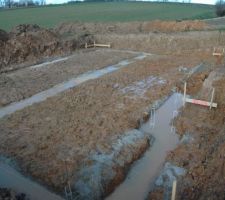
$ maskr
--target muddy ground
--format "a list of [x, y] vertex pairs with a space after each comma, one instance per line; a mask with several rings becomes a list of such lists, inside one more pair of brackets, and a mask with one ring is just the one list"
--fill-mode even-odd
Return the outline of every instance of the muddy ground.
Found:
[[[205, 70], [196, 73], [188, 79], [188, 93], [204, 98], [199, 92], [204, 82], [210, 73], [218, 65], [215, 65], [216, 59], [212, 57], [213, 47], [219, 44], [225, 45], [224, 37], [220, 37], [222, 33], [216, 31], [188, 32], [175, 32], [181, 30], [166, 31], [167, 33], [144, 32], [138, 34], [116, 31], [111, 27], [109, 32], [94, 32], [94, 38], [98, 42], [111, 42], [114, 50], [88, 50], [76, 52], [66, 60], [40, 67], [28, 67], [17, 65], [13, 67], [6, 65], [2, 68], [5, 73], [0, 74], [0, 107], [23, 99], [90, 70], [99, 69], [134, 56], [134, 54], [125, 50], [144, 51], [155, 54], [130, 64], [126, 67], [94, 80], [88, 81], [76, 87], [0, 119], [0, 152], [5, 156], [9, 157], [18, 162], [24, 174], [28, 175], [57, 192], [63, 195], [64, 188], [69, 182], [75, 195], [80, 196], [81, 188], [86, 188], [79, 181], [88, 181], [94, 177], [96, 185], [91, 182], [95, 191], [100, 191], [99, 194], [91, 194], [91, 199], [98, 199], [110, 193], [125, 177], [127, 171], [132, 163], [139, 158], [149, 146], [151, 140], [144, 136], [140, 137], [142, 133], [133, 131], [139, 127], [141, 119], [147, 118], [146, 114], [154, 102], [163, 99], [171, 94], [171, 90], [175, 87], [182, 89], [183, 83], [191, 69], [202, 63]], [[220, 105], [217, 110], [210, 112], [204, 108], [198, 107], [186, 106], [176, 121], [176, 125], [178, 132], [181, 136], [187, 132], [193, 133], [194, 143], [182, 145], [168, 155], [167, 160], [187, 169], [189, 173], [179, 183], [179, 198], [193, 199], [207, 197], [214, 197], [214, 192], [203, 194], [204, 190], [212, 185], [202, 184], [203, 180], [211, 181], [214, 168], [223, 167], [223, 164], [218, 164], [220, 157], [215, 153], [222, 150], [223, 142], [220, 149], [215, 147], [223, 136], [224, 110], [222, 101], [224, 92], [216, 94], [216, 100]], [[91, 171], [100, 163], [96, 162], [96, 157], [102, 161], [115, 150], [115, 144], [130, 136], [136, 139], [120, 148], [112, 159], [112, 169], [108, 170], [110, 165], [108, 162], [101, 175], [91, 177], [97, 171]], [[64, 36], [68, 38], [73, 37], [74, 29], [64, 24], [63, 31], [59, 33], [60, 37]], [[212, 83], [216, 90], [223, 91], [225, 87], [223, 78]], [[156, 188], [150, 195], [150, 199], [157, 198], [164, 193], [162, 188]], [[206, 162], [206, 174], [201, 171]], [[92, 24], [94, 30], [101, 30], [96, 26]], [[205, 159], [209, 152], [213, 156]], [[216, 73], [215, 77], [224, 72], [220, 71]], [[222, 192], [221, 191], [215, 187], [215, 192]], [[86, 177], [84, 172], [88, 172], [89, 177]], [[197, 30], [205, 30], [205, 26]], [[174, 22], [167, 26], [173, 27]], [[204, 139], [203, 145], [199, 142]], [[211, 144], [212, 148], [206, 149]], [[97, 181], [96, 177], [102, 179]], [[207, 135], [202, 137], [203, 133]], [[215, 186], [217, 185], [215, 177]]]
[[28, 196], [27, 198], [25, 194], [19, 194], [14, 191], [10, 189], [4, 188], [0, 188], [0, 199], [3, 200], [29, 200]]
[[[168, 95], [172, 89], [186, 74], [179, 71], [179, 66], [192, 67], [201, 62], [197, 59], [190, 64], [189, 59], [170, 57], [165, 57], [156, 59], [149, 57], [130, 66], [96, 80], [90, 81], [84, 84], [53, 98], [50, 98], [44, 102], [27, 108], [1, 120], [0, 124], [1, 136], [1, 152], [18, 160], [23, 170], [29, 174], [48, 185], [62, 191], [65, 184], [65, 165], [64, 160], [70, 160], [68, 164], [71, 183], [76, 180], [76, 172], [82, 168], [83, 161], [92, 153], [97, 152], [101, 152], [105, 153], [110, 152], [112, 143], [118, 139], [126, 131], [138, 127], [138, 122], [151, 103]], [[159, 79], [152, 86], [148, 84], [148, 80], [155, 76]], [[140, 81], [144, 82], [145, 86], [139, 86]]]
[[21, 70], [17, 70], [12, 72], [0, 74], [0, 107], [4, 106], [10, 103], [19, 101], [25, 98], [27, 98], [41, 91], [45, 90], [79, 75], [86, 72], [103, 68], [109, 66], [137, 55], [132, 53], [101, 50], [96, 50], [92, 50], [84, 51], [77, 52], [76, 54], [69, 56], [67, 60], [59, 61], [59, 62], [42, 66], [38, 65], [24, 68]]
[[[188, 104], [181, 110], [179, 115], [175, 122], [176, 128], [178, 133], [182, 139], [181, 144], [173, 151], [168, 154], [167, 160], [177, 166], [184, 168], [186, 171], [186, 175], [178, 179], [177, 199], [224, 199], [224, 188], [223, 186], [225, 182], [224, 175], [224, 131], [225, 117], [224, 101], [225, 95], [224, 90], [225, 82], [224, 75], [225, 71], [224, 64], [212, 71], [202, 84], [198, 86], [198, 90], [193, 91], [190, 87], [188, 92], [195, 98], [210, 101], [212, 87], [214, 87], [216, 92], [214, 102], [218, 103], [218, 108], [211, 110], [207, 107], [190, 104]], [[165, 188], [156, 187], [149, 195], [149, 199], [162, 199], [165, 193]], [[191, 84], [193, 80], [187, 81]]]

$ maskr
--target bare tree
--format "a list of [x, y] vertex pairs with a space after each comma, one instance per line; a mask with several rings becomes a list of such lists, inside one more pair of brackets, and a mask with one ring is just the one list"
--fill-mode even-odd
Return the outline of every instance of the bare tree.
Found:
[[220, 16], [225, 16], [225, 2], [222, 0], [220, 0], [216, 2], [216, 12], [217, 16], [222, 17]]
[[10, 8], [12, 7], [13, 1], [14, 0], [4, 0], [4, 6]]
[[40, 0], [40, 5], [45, 5], [46, 4], [46, 0]]

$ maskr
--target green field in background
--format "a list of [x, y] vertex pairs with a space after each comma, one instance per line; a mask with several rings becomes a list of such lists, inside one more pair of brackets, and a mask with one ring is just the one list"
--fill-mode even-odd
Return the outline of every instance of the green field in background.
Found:
[[165, 3], [143, 2], [99, 2], [95, 3], [78, 3], [71, 5], [62, 5], [48, 6], [32, 8], [23, 8], [7, 10], [0, 10], [0, 29], [9, 30], [16, 25], [26, 23], [37, 24], [44, 27], [53, 27], [58, 24], [62, 22], [70, 21], [93, 22], [116, 22], [139, 21], [156, 20], [154, 19], [170, 20], [193, 19], [199, 19], [210, 18], [215, 17], [215, 13], [214, 6], [208, 5], [193, 4], [173, 3]]

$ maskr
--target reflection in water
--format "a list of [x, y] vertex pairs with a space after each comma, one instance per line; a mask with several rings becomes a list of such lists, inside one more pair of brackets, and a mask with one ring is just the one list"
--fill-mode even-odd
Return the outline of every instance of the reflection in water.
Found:
[[43, 199], [50, 200], [63, 200], [63, 198], [53, 193], [52, 193], [42, 186], [36, 183], [25, 177], [10, 166], [9, 165], [2, 162], [0, 162], [0, 187], [4, 187], [12, 189], [17, 192], [20, 193], [24, 193], [32, 200], [39, 200]]
[[151, 119], [147, 122], [142, 125], [140, 129], [145, 132], [151, 134], [155, 139], [153, 145], [145, 153], [142, 158], [135, 162], [130, 171], [125, 181], [120, 185], [116, 189], [106, 200], [123, 200], [127, 199], [132, 200], [144, 200], [146, 197], [157, 176], [162, 168], [165, 159], [168, 151], [173, 150], [176, 146], [179, 140], [177, 135], [173, 132], [171, 132], [171, 128], [170, 124], [171, 120], [175, 117], [178, 112], [173, 112], [178, 110], [182, 105], [182, 94], [175, 93], [156, 111], [155, 116], [155, 125], [152, 129]]

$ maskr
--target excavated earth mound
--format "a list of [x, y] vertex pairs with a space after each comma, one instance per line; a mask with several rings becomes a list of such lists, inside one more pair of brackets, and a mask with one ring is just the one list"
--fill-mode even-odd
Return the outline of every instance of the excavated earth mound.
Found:
[[15, 65], [23, 63], [23, 66], [27, 63], [28, 64], [35, 63], [38, 61], [54, 56], [67, 54], [74, 50], [83, 46], [86, 41], [92, 40], [90, 35], [86, 34], [80, 35], [69, 39], [65, 39], [61, 37], [56, 33], [50, 30], [42, 28], [37, 25], [28, 25], [20, 25], [13, 28], [11, 32], [7, 34], [4, 30], [0, 30], [0, 58], [1, 56], [0, 65], [0, 73], [22, 67], [22, 66], [15, 66]]
[[178, 32], [189, 31], [204, 30], [208, 28], [208, 25], [204, 22], [196, 20], [194, 21], [180, 21], [182, 22], [175, 21], [165, 21], [155, 20], [155, 21], [144, 23], [143, 23], [142, 27], [145, 32], [147, 31], [151, 31], [168, 32]]
[[163, 32], [168, 33], [175, 32], [194, 31], [205, 30], [209, 28], [209, 25], [202, 21], [195, 20], [193, 21], [183, 21], [179, 22], [175, 21], [169, 21], [154, 20], [154, 21], [138, 22], [134, 22], [112, 23], [90, 23], [70, 22], [66, 22], [62, 23], [54, 29], [54, 30], [60, 34], [79, 32], [80, 33], [87, 32], [95, 34], [100, 33], [115, 33], [120, 34], [133, 33], [137, 34], [140, 33], [159, 32]]
[[95, 38], [99, 34], [123, 34], [132, 33], [136, 34], [154, 32], [162, 32], [166, 33], [199, 30], [205, 30], [209, 27], [205, 22], [199, 21], [183, 21], [179, 22], [173, 21], [165, 21], [155, 20], [157, 21], [141, 22], [119, 23], [81, 23], [77, 22], [73, 23], [63, 23], [51, 30], [39, 27], [38, 25], [24, 24], [16, 26], [8, 33], [3, 30], [0, 30], [0, 58], [1, 56], [0, 65], [0, 73], [16, 69], [43, 61], [52, 57], [66, 55], [77, 49], [84, 47], [86, 42], [89, 43], [93, 43], [94, 39], [93, 34], [95, 34]]
[[0, 42], [2, 42], [7, 41], [9, 37], [7, 33], [8, 32], [4, 32], [6, 31], [0, 29]]

